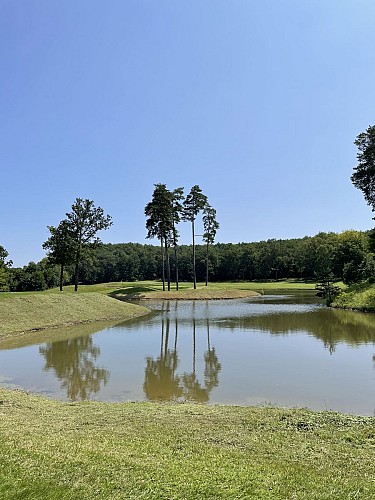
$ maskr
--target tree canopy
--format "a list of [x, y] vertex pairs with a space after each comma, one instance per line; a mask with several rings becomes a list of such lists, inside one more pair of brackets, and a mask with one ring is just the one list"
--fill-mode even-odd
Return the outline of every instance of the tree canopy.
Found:
[[48, 226], [48, 230], [50, 231], [51, 235], [46, 242], [43, 243], [42, 247], [49, 252], [47, 254], [49, 259], [52, 263], [60, 265], [60, 277], [59, 281], [60, 291], [63, 291], [63, 285], [64, 267], [74, 262], [75, 244], [76, 244], [72, 230], [67, 220], [62, 220], [57, 227], [52, 226]]
[[98, 231], [108, 229], [112, 224], [112, 217], [104, 214], [104, 210], [100, 207], [95, 207], [94, 202], [88, 199], [77, 198], [72, 206], [72, 211], [66, 214], [67, 218], [67, 225], [74, 244], [74, 257], [75, 271], [74, 276], [75, 292], [78, 288], [78, 276], [79, 266], [84, 250], [99, 244], [100, 240], [96, 235]]
[[354, 143], [358, 149], [357, 157], [358, 165], [354, 168], [354, 172], [351, 177], [354, 186], [361, 190], [367, 203], [371, 208], [374, 213], [375, 209], [375, 126], [369, 126], [366, 131], [358, 135]]
[[8, 253], [6, 249], [2, 246], [0, 244], [0, 291], [7, 291], [9, 287], [9, 280], [10, 276], [8, 270], [12, 263], [11, 261], [6, 261], [7, 256], [8, 258]]

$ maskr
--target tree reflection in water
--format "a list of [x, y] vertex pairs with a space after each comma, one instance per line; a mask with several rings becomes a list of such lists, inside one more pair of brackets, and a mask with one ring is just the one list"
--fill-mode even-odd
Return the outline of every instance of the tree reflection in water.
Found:
[[205, 385], [210, 393], [219, 383], [219, 378], [218, 376], [221, 370], [221, 365], [216, 354], [214, 346], [213, 349], [210, 344], [210, 338], [209, 321], [207, 318], [207, 336], [208, 350], [204, 353], [205, 367], [204, 373], [205, 381]]
[[39, 348], [39, 352], [44, 356], [45, 360], [44, 372], [53, 369], [57, 377], [61, 382], [61, 388], [65, 390], [68, 398], [73, 401], [89, 399], [92, 394], [96, 394], [100, 389], [102, 384], [106, 385], [109, 380], [110, 375], [108, 371], [102, 368], [95, 366], [95, 362], [100, 354], [100, 349], [93, 344], [92, 337], [88, 335], [83, 337], [56, 342], [44, 345]]
[[[145, 380], [143, 386], [144, 392], [147, 398], [152, 401], [163, 401], [174, 400], [180, 398], [182, 394], [182, 389], [180, 385], [180, 379], [175, 373], [178, 363], [178, 357], [176, 348], [172, 350], [168, 349], [168, 345], [170, 332], [170, 320], [162, 320], [161, 347], [159, 356], [155, 359], [151, 357], [146, 358]], [[177, 326], [176, 328], [176, 340], [177, 338]]]
[[204, 384], [203, 387], [196, 374], [196, 322], [193, 318], [193, 361], [192, 372], [181, 375], [176, 374], [179, 361], [177, 350], [178, 326], [178, 319], [175, 320], [174, 349], [169, 349], [168, 347], [170, 336], [170, 318], [162, 319], [161, 326], [161, 343], [160, 354], [156, 359], [152, 357], [147, 357], [146, 361], [145, 376], [143, 388], [145, 394], [148, 399], [152, 401], [160, 401], [185, 400], [199, 402], [205, 402], [209, 401], [210, 393], [219, 383], [219, 373], [221, 369], [221, 365], [216, 354], [215, 349], [210, 346], [209, 320], [206, 325], [207, 331], [207, 340], [208, 348], [204, 355], [204, 361], [205, 365], [204, 374]]

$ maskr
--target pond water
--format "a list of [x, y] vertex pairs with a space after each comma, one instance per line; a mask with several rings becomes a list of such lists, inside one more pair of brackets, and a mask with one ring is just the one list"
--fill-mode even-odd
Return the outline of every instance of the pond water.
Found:
[[154, 311], [149, 316], [110, 326], [91, 325], [30, 335], [19, 340], [0, 344], [0, 383], [4, 386], [18, 387], [63, 400], [140, 401], [162, 401], [169, 400], [250, 405], [258, 404], [307, 407], [318, 410], [325, 409], [365, 415], [375, 414], [375, 315], [326, 308], [312, 293], [289, 293], [281, 295], [268, 295], [258, 298], [217, 301], [167, 301], [146, 303]]

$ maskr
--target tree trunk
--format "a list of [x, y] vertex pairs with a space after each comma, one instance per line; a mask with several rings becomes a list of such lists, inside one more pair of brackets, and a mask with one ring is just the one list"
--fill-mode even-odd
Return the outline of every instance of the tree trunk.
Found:
[[62, 293], [63, 289], [63, 278], [64, 264], [61, 264], [60, 271], [60, 278], [59, 282], [60, 286], [60, 290]]
[[206, 252], [206, 286], [208, 286], [208, 281], [209, 263], [209, 244], [207, 241]]
[[174, 245], [175, 262], [176, 270], [175, 280], [176, 284], [176, 289], [178, 292], [179, 288], [179, 283], [178, 266], [178, 258], [177, 245]]
[[162, 263], [162, 275], [163, 291], [165, 291], [165, 258], [163, 244], [163, 239], [162, 236], [160, 240], [161, 242]]
[[74, 289], [76, 293], [78, 290], [78, 272], [80, 257], [80, 252], [78, 252], [76, 256], [75, 266], [74, 277], [74, 281], [75, 287]]
[[195, 256], [195, 235], [194, 222], [194, 218], [192, 221], [192, 234], [193, 252], [193, 275], [194, 289], [196, 289], [196, 275]]
[[75, 286], [74, 291], [77, 292], [78, 290], [78, 264], [79, 266], [78, 260], [75, 265], [74, 283]]
[[78, 273], [80, 260], [81, 256], [82, 242], [81, 236], [80, 235], [78, 242], [79, 242], [77, 248], [76, 256], [75, 261], [75, 269], [74, 276], [75, 292], [79, 291], [78, 290]]
[[[166, 262], [167, 274], [167, 283], [168, 291], [170, 291], [170, 280], [171, 282], [170, 275], [170, 267], [169, 250], [168, 245], [169, 244], [165, 243], [165, 257]], [[165, 239], [165, 242], [167, 241], [166, 237]]]

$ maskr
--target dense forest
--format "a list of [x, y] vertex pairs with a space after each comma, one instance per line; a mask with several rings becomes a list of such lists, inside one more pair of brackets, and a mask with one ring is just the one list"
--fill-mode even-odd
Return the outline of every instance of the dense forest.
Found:
[[[296, 239], [280, 240], [273, 239], [254, 243], [219, 243], [209, 246], [209, 273], [211, 281], [272, 280], [294, 278], [319, 280], [328, 276], [349, 284], [375, 277], [375, 265], [371, 248], [372, 233], [351, 230], [340, 233], [320, 233], [315, 236]], [[128, 281], [160, 279], [162, 263], [160, 247], [155, 245], [132, 243], [120, 243], [118, 244], [102, 244], [88, 251], [80, 263], [79, 270], [79, 279], [81, 284], [90, 284], [115, 281]], [[14, 291], [43, 290], [59, 285], [60, 267], [52, 262], [47, 257], [37, 263], [31, 262], [23, 268], [7, 268], [8, 278], [2, 285], [3, 289]], [[193, 277], [191, 245], [180, 245], [178, 249], [179, 281], [192, 281]], [[206, 245], [196, 245], [196, 270], [198, 282], [204, 282], [206, 275]], [[75, 274], [74, 264], [64, 269], [64, 284], [74, 284]], [[175, 257], [172, 251], [170, 257], [171, 276], [172, 282], [175, 276]]]

